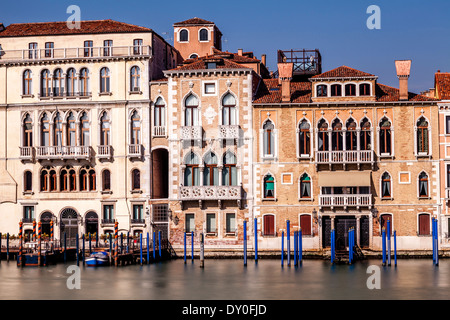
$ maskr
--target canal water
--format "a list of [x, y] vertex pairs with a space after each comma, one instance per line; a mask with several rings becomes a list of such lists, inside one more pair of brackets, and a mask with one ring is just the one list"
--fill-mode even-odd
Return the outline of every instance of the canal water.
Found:
[[[73, 273], [67, 270], [77, 264], [61, 264], [41, 268], [33, 267], [18, 268], [14, 262], [1, 261], [0, 266], [0, 299], [5, 300], [186, 300], [331, 300], [370, 300], [375, 299], [406, 300], [446, 300], [450, 299], [450, 260], [441, 259], [438, 267], [434, 266], [430, 259], [398, 260], [398, 266], [382, 266], [380, 260], [359, 261], [352, 265], [332, 265], [327, 260], [304, 260], [300, 267], [281, 265], [280, 260], [261, 259], [256, 263], [251, 259], [245, 268], [242, 260], [227, 259], [207, 260], [201, 269], [199, 260], [192, 261], [175, 260], [140, 266], [104, 267], [96, 268], [80, 266], [77, 272]], [[79, 283], [79, 288], [74, 286]]]

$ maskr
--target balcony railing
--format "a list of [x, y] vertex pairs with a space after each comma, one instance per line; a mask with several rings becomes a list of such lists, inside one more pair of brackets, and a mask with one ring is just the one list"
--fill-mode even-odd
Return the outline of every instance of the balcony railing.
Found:
[[112, 146], [108, 145], [100, 145], [99, 144], [98, 149], [97, 157], [103, 159], [110, 159], [112, 156]]
[[241, 194], [241, 186], [181, 186], [179, 190], [179, 194], [180, 200], [188, 201], [191, 200], [240, 200], [242, 195]]
[[29, 161], [33, 160], [34, 156], [34, 147], [20, 147], [20, 159], [23, 160], [29, 160]]
[[131, 219], [131, 224], [145, 224], [145, 219], [139, 218], [135, 218]]
[[372, 208], [372, 194], [348, 194], [346, 195], [319, 195], [319, 207], [328, 207], [332, 208], [337, 207], [345, 207], [343, 208], [351, 207], [355, 207], [359, 208], [364, 207]]
[[239, 126], [237, 125], [220, 125], [219, 128], [219, 138], [222, 139], [238, 139], [239, 137]]
[[85, 58], [96, 58], [119, 57], [128, 57], [151, 56], [151, 46], [112, 46], [110, 47], [87, 47], [65, 48], [43, 49], [33, 49], [11, 50], [2, 50], [2, 54], [0, 56], [0, 61], [21, 61], [26, 60], [30, 61], [41, 60]]
[[182, 126], [181, 129], [181, 139], [184, 140], [201, 140], [202, 138], [202, 127], [200, 126]]
[[166, 126], [153, 126], [153, 136], [156, 137], [165, 137], [166, 135]]
[[316, 151], [316, 163], [321, 164], [360, 164], [369, 163], [369, 164], [373, 163], [374, 158], [373, 154], [374, 154], [372, 150], [364, 150], [356, 151], [350, 150], [352, 151]]
[[88, 98], [92, 97], [92, 93], [90, 92], [62, 92], [58, 93], [50, 92], [42, 92], [38, 94], [38, 97], [43, 100], [46, 99], [67, 99], [84, 98]]
[[67, 160], [72, 159], [76, 160], [81, 159], [89, 160], [91, 156], [91, 146], [41, 146], [36, 148], [36, 155], [37, 159], [45, 159], [49, 160], [54, 159], [58, 159]]
[[133, 158], [138, 158], [142, 157], [143, 153], [143, 146], [140, 144], [131, 144], [129, 145], [128, 146], [128, 157]]

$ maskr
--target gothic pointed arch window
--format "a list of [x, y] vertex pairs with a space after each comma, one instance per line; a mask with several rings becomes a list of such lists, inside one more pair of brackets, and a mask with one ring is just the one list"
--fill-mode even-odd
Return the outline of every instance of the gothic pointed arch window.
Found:
[[185, 126], [197, 126], [198, 124], [198, 109], [199, 103], [197, 97], [191, 94], [186, 98], [185, 103]]
[[136, 66], [133, 66], [131, 69], [130, 82], [130, 91], [133, 92], [139, 92], [140, 90], [140, 83], [141, 81], [140, 76], [141, 78], [140, 68]]
[[89, 71], [87, 68], [84, 68], [80, 70], [79, 85], [79, 95], [84, 97], [89, 95], [90, 88], [90, 84]]
[[110, 93], [110, 70], [106, 67], [105, 67], [100, 70], [100, 93]]
[[49, 146], [50, 144], [50, 120], [47, 114], [48, 113], [44, 113], [41, 118], [41, 146]]
[[222, 184], [226, 186], [236, 186], [237, 184], [237, 166], [236, 168], [237, 161], [236, 156], [231, 152], [226, 152], [223, 158], [222, 180]]
[[391, 146], [392, 141], [391, 126], [391, 122], [385, 117], [381, 119], [380, 124], [379, 136], [380, 154], [382, 154], [391, 155], [392, 151], [392, 144]]
[[49, 191], [49, 172], [47, 169], [43, 169], [40, 174], [40, 191]]
[[372, 147], [371, 138], [372, 135], [371, 124], [367, 118], [365, 118], [361, 121], [360, 128], [361, 128], [360, 135], [360, 150], [371, 150]]
[[87, 170], [83, 168], [80, 172], [80, 191], [88, 191], [88, 174]]
[[356, 130], [357, 126], [355, 121], [351, 118], [347, 121], [346, 126], [346, 150], [349, 150], [354, 151], [358, 149], [357, 142], [357, 134]]
[[338, 151], [343, 150], [343, 133], [342, 122], [337, 118], [333, 121], [332, 126], [332, 150], [334, 151]]
[[384, 199], [388, 199], [392, 198], [392, 188], [391, 177], [389, 173], [385, 172], [386, 173], [383, 173], [381, 180], [381, 197]]
[[60, 173], [60, 191], [63, 192], [68, 191], [70, 190], [69, 177], [69, 173], [67, 169], [62, 169]]
[[198, 156], [191, 152], [186, 158], [184, 176], [184, 185], [187, 186], [196, 186], [200, 185], [200, 179], [199, 166], [200, 162]]
[[100, 120], [101, 124], [100, 143], [100, 145], [105, 146], [110, 145], [110, 126], [111, 126], [110, 122], [110, 118], [107, 112], [105, 110]]
[[264, 176], [263, 186], [264, 192], [264, 199], [274, 199], [275, 197], [275, 181], [274, 177], [270, 174], [266, 174], [268, 175]]
[[427, 120], [422, 115], [417, 122], [417, 153], [420, 154], [428, 154], [429, 152], [429, 125]]
[[90, 144], [90, 125], [89, 118], [86, 112], [83, 112], [80, 118], [80, 142], [82, 146], [89, 146]]
[[300, 178], [300, 199], [310, 199], [312, 198], [311, 185], [311, 180], [310, 176], [306, 173], [304, 173]]
[[49, 173], [49, 182], [50, 180], [49, 187], [49, 191], [57, 191], [57, 174], [55, 170], [51, 170]]
[[263, 127], [263, 156], [271, 157], [275, 156], [275, 127], [273, 123], [269, 118], [264, 124]]
[[133, 170], [132, 171], [132, 190], [135, 191], [139, 190], [141, 189], [140, 176], [140, 170], [136, 169], [135, 169]]
[[96, 174], [94, 169], [90, 169], [88, 172], [89, 186], [89, 190], [91, 191], [95, 191], [96, 189]]
[[131, 139], [130, 143], [133, 145], [136, 145], [140, 144], [141, 136], [141, 125], [139, 113], [136, 110], [132, 113], [131, 118]]
[[76, 144], [76, 121], [75, 117], [71, 111], [67, 119], [66, 129], [67, 127], [67, 145], [70, 146], [75, 146]]
[[164, 127], [165, 125], [165, 115], [166, 111], [165, 104], [162, 98], [160, 97], [156, 100], [154, 108], [154, 126], [157, 127]]
[[235, 125], [236, 123], [236, 101], [235, 96], [230, 93], [228, 93], [223, 97], [222, 102], [222, 121], [223, 125]]
[[305, 119], [300, 122], [298, 130], [299, 140], [299, 155], [302, 156], [309, 156], [311, 151], [311, 140], [310, 125], [306, 119]]
[[63, 121], [61, 116], [59, 112], [57, 112], [54, 119], [53, 130], [53, 139], [54, 137], [53, 145], [56, 146], [62, 146], [63, 144]]
[[419, 198], [428, 198], [429, 196], [429, 185], [428, 176], [425, 172], [421, 172], [418, 179], [418, 184]]
[[318, 151], [328, 151], [329, 149], [329, 139], [328, 124], [325, 119], [321, 119], [318, 124]]
[[29, 147], [33, 146], [33, 126], [31, 117], [29, 113], [27, 113], [23, 121], [23, 146], [25, 147]]
[[23, 95], [30, 96], [28, 95], [32, 95], [32, 74], [31, 70], [28, 69], [24, 71], [23, 76]]
[[218, 161], [217, 156], [212, 152], [210, 152], [205, 155], [204, 166], [203, 181], [203, 185], [208, 186], [215, 186], [219, 184], [219, 175], [218, 166], [217, 168]]

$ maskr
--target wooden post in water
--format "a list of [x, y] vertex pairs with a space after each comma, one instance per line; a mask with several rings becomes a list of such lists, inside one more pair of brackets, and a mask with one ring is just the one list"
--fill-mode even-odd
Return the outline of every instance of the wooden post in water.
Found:
[[82, 260], [84, 266], [85, 264], [85, 235], [83, 232], [82, 239]]
[[7, 258], [7, 262], [9, 262], [9, 233], [7, 233], [6, 240], [6, 251], [7, 249], [6, 253], [7, 257], [5, 258]]
[[161, 232], [159, 229], [158, 235], [159, 251], [159, 257], [161, 260], [162, 255], [161, 248]]
[[391, 228], [390, 221], [388, 218], [387, 225], [387, 254], [388, 266], [391, 266]]
[[147, 254], [147, 264], [149, 264], [150, 255], [149, 254], [149, 245], [150, 247], [149, 238], [149, 232], [147, 232], [147, 238], [146, 242], [147, 246], [146, 250]]
[[299, 232], [299, 237], [298, 235], [299, 241], [299, 262], [301, 265], [302, 261], [302, 231], [300, 227]]
[[186, 248], [187, 250], [186, 245], [187, 247], [186, 240], [186, 232], [184, 232], [184, 262], [186, 265]]
[[112, 261], [112, 234], [111, 231], [108, 235], [110, 236], [108, 236], [109, 240], [109, 261], [111, 265]]
[[243, 225], [243, 240], [244, 258], [244, 266], [247, 266], [247, 222], [248, 221], [244, 220]]
[[287, 227], [287, 264], [290, 268], [291, 264], [290, 243], [290, 221], [288, 220], [286, 221]]
[[297, 251], [298, 242], [297, 238], [298, 236], [298, 232], [296, 231], [294, 231], [294, 265], [296, 268], [297, 264], [297, 260], [298, 256]]
[[114, 246], [114, 255], [115, 265], [117, 268], [118, 264], [118, 223], [119, 222], [115, 221], [114, 232], [115, 241]]
[[92, 254], [92, 250], [91, 243], [92, 240], [91, 237], [92, 239], [90, 231], [88, 235], [89, 237], [89, 254]]
[[142, 258], [143, 260], [142, 247], [142, 231], [140, 234], [140, 264], [141, 266], [143, 265]]
[[254, 238], [255, 244], [254, 242], [255, 249], [254, 247], [255, 255], [255, 262], [259, 261], [258, 260], [258, 241], [257, 234], [258, 230], [257, 225], [257, 218], [255, 218], [254, 221]]
[[64, 263], [68, 262], [67, 261], [67, 236], [65, 231], [64, 233]]
[[396, 229], [394, 232], [394, 261], [396, 267], [397, 265], [397, 249], [396, 234]]
[[53, 222], [51, 219], [50, 224], [50, 239], [53, 243], [54, 237], [53, 226]]
[[193, 263], [194, 261], [194, 233], [192, 230], [191, 235], [191, 257]]
[[384, 227], [382, 229], [382, 265], [385, 266], [386, 264], [386, 231]]
[[156, 232], [154, 231], [153, 230], [152, 246], [153, 248], [152, 252], [154, 261], [156, 261]]
[[284, 264], [284, 231], [282, 231], [281, 242], [281, 265], [283, 268]]
[[34, 242], [35, 240], [36, 242], [36, 220], [33, 220], [33, 230], [32, 239], [29, 240]]
[[23, 223], [21, 220], [19, 223], [19, 258], [17, 259], [19, 268], [20, 267], [22, 267], [22, 260], [23, 242], [23, 235], [22, 237], [23, 229]]
[[204, 268], [204, 235], [202, 232], [200, 235], [200, 268]]
[[38, 224], [38, 266], [41, 266], [41, 229], [42, 225], [40, 221]]
[[79, 236], [77, 232], [76, 237], [76, 258], [77, 266], [79, 266]]

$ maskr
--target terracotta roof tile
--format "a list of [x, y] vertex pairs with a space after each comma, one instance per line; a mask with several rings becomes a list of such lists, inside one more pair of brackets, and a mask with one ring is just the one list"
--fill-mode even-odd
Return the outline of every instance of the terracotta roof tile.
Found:
[[174, 26], [185, 25], [199, 25], [210, 24], [214, 24], [214, 22], [209, 21], [196, 17], [183, 21], [175, 23], [174, 22]]
[[81, 21], [81, 29], [68, 29], [66, 21], [62, 22], [51, 22], [29, 23], [12, 24], [8, 26], [4, 30], [0, 32], [0, 37], [16, 37], [33, 36], [56, 35], [83, 34], [123, 33], [144, 32], [152, 32], [152, 29], [116, 21], [108, 19], [109, 20], [101, 20]]
[[345, 66], [342, 66], [312, 77], [313, 79], [316, 78], [335, 78], [354, 77], [376, 77], [372, 74], [371, 74], [364, 72]]
[[[386, 85], [381, 84], [377, 84], [376, 89], [376, 93], [377, 101], [382, 102], [393, 102], [400, 101], [399, 96], [400, 98], [400, 90]], [[427, 97], [427, 96], [422, 95], [409, 92], [409, 98], [408, 100], [413, 102], [422, 101], [437, 101], [437, 99]]]
[[200, 70], [207, 69], [207, 62], [216, 62], [216, 69], [240, 69], [244, 68], [251, 69], [234, 62], [231, 60], [219, 57], [209, 56], [204, 57], [193, 59], [192, 63], [185, 64], [169, 71], [177, 71]]
[[435, 83], [436, 93], [438, 98], [444, 100], [450, 100], [450, 73], [441, 73], [439, 72], [435, 74]]

